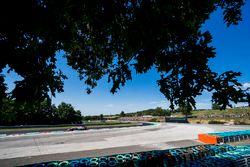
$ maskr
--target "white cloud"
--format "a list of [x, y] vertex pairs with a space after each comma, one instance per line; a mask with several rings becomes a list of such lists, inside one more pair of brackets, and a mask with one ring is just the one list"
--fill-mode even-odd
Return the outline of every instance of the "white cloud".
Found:
[[105, 105], [105, 107], [112, 108], [114, 107], [114, 104], [109, 104]]
[[249, 104], [247, 103], [241, 102], [236, 104], [233, 106], [238, 107], [247, 106]]
[[250, 88], [250, 83], [243, 83], [243, 87], [246, 88]]

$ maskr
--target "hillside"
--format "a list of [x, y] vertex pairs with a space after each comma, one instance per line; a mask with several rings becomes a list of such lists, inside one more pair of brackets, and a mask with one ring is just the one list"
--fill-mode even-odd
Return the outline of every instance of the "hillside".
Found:
[[[235, 108], [223, 110], [208, 110], [192, 111], [192, 114], [193, 118], [190, 118], [189, 121], [191, 123], [200, 123], [219, 124], [245, 124], [250, 125], [250, 107], [243, 107], [241, 108]], [[183, 115], [180, 113], [175, 113], [171, 115], [178, 117], [182, 117]]]
[[168, 116], [170, 115], [170, 111], [165, 109], [163, 109], [159, 107], [158, 107], [154, 109], [150, 109], [134, 112], [130, 113], [126, 113], [125, 116], [142, 116], [146, 115], [159, 116]]

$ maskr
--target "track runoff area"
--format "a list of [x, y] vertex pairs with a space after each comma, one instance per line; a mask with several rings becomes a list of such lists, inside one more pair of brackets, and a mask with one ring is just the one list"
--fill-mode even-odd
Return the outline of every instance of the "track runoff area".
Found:
[[193, 124], [163, 123], [160, 123], [150, 126], [131, 127], [89, 130], [83, 131], [43, 133], [36, 133], [24, 135], [20, 135], [0, 136], [0, 162], [1, 166], [15, 166], [52, 161], [58, 161], [88, 157], [92, 157], [138, 152], [154, 150], [161, 150], [199, 145], [204, 144], [198, 140], [198, 135], [211, 133], [233, 131], [250, 130], [250, 126], [244, 125], [215, 125]]

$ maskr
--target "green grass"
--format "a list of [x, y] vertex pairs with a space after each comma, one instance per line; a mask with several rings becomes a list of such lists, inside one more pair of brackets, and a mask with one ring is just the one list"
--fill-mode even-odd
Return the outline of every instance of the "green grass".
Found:
[[[200, 116], [215, 115], [222, 115], [235, 114], [239, 114], [250, 113], [250, 107], [245, 107], [247, 108], [235, 108], [223, 110], [204, 110], [192, 111], [192, 116]], [[171, 115], [180, 117], [185, 116], [182, 113], [174, 113]]]
[[[238, 125], [250, 125], [250, 116], [246, 116], [245, 114], [249, 114], [250, 112], [250, 107], [247, 107], [243, 108], [235, 108], [223, 110], [208, 110], [192, 111], [192, 116], [194, 116], [194, 118], [190, 118], [187, 120], [191, 123], [196, 123], [215, 124], [232, 123]], [[179, 117], [183, 117], [182, 113], [174, 113], [171, 115]], [[230, 114], [234, 114], [237, 116], [230, 116]], [[240, 114], [244, 114], [244, 116], [240, 116]], [[208, 117], [212, 115], [214, 116], [212, 117]]]
[[220, 115], [233, 114], [237, 114], [250, 113], [250, 109], [249, 107], [247, 108], [237, 108], [222, 110], [208, 110], [198, 111], [194, 111], [191, 113], [195, 116], [208, 115]]
[[86, 122], [85, 121], [82, 123], [88, 126], [95, 125], [112, 125], [127, 124], [132, 124], [130, 122], [126, 122], [112, 121], [103, 121], [105, 122], [100, 121], [96, 121]]
[[129, 127], [139, 125], [136, 123], [128, 123], [130, 124], [126, 123], [124, 124], [120, 123], [122, 124], [110, 125], [90, 125], [86, 127], [91, 129], [92, 128], [98, 128], [113, 127]]
[[39, 127], [23, 128], [19, 127], [21, 128], [8, 128], [0, 129], [0, 133], [7, 132], [13, 132], [18, 131], [16, 132], [21, 131], [19, 132], [23, 131], [24, 132], [28, 131], [26, 132], [33, 131], [38, 131], [36, 132], [42, 131], [46, 131], [44, 130], [50, 131], [63, 130], [74, 127], [76, 126], [65, 126], [61, 127]]

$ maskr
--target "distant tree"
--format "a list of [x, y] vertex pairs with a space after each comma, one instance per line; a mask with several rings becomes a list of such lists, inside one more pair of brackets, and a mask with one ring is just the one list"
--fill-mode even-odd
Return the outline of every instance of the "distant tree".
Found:
[[79, 123], [80, 120], [82, 120], [81, 112], [79, 111], [75, 111], [73, 106], [70, 104], [68, 104], [64, 102], [62, 102], [62, 103], [58, 105], [57, 109], [58, 115], [59, 113], [59, 118], [62, 123]]
[[77, 123], [81, 124], [83, 120], [83, 117], [80, 110], [75, 110], [74, 118], [75, 116], [74, 120], [75, 118], [75, 123]]
[[0, 125], [20, 125], [31, 124], [40, 124], [46, 122], [48, 123], [46, 118], [48, 118], [47, 112], [44, 109], [48, 107], [47, 106], [45, 107], [45, 102], [42, 103], [38, 105], [37, 103], [30, 105], [26, 103], [22, 103], [20, 104], [13, 102], [15, 101], [8, 97], [6, 97], [6, 98], [2, 100], [2, 104], [0, 107]]
[[215, 110], [220, 110], [221, 109], [220, 105], [219, 105], [216, 103], [212, 103], [212, 109]]
[[149, 109], [135, 112], [131, 113], [127, 113], [126, 116], [141, 116], [146, 115], [161, 116], [168, 116], [170, 115], [170, 111], [165, 109], [163, 109], [159, 107], [158, 107], [154, 109]]
[[165, 109], [160, 108], [162, 107], [158, 107], [153, 110], [153, 114], [151, 115], [158, 116], [169, 116], [170, 115], [170, 111]]
[[100, 121], [104, 121], [104, 117], [103, 114], [100, 114], [100, 119], [99, 117]]
[[180, 108], [178, 109], [184, 116], [185, 114], [185, 118], [187, 119], [189, 115], [193, 114], [191, 113], [192, 109], [192, 106], [187, 103], [185, 104], [184, 104], [178, 107]]
[[55, 105], [54, 103], [52, 106], [51, 104], [51, 115], [50, 120], [51, 124], [58, 124], [62, 123], [60, 119], [60, 116], [58, 115], [60, 115], [58, 111], [56, 106]]
[[75, 110], [73, 106], [71, 104], [67, 104], [63, 102], [58, 106], [58, 108], [53, 104], [50, 103], [52, 102], [48, 99], [45, 100], [40, 103], [34, 103], [33, 105], [29, 103], [22, 103], [18, 104], [14, 102], [11, 98], [7, 98], [3, 99], [2, 104], [0, 107], [0, 125], [31, 125], [40, 124], [38, 125], [45, 124], [53, 124], [74, 123], [80, 123], [82, 122], [82, 118], [81, 113], [79, 110]]
[[154, 110], [154, 111], [156, 114], [160, 114], [163, 113], [163, 109], [160, 107], [156, 107]]
[[124, 111], [121, 111], [120, 116], [121, 117], [125, 117], [126, 115]]
[[63, 91], [63, 82], [66, 77], [58, 67], [56, 53], [62, 50], [67, 60], [68, 65], [78, 72], [81, 80], [87, 85], [87, 93], [89, 93], [105, 75], [112, 84], [110, 92], [115, 93], [128, 81], [132, 79], [132, 70], [141, 75], [154, 67], [161, 78], [157, 82], [161, 91], [170, 102], [170, 107], [173, 111], [175, 105], [180, 105], [187, 103], [195, 108], [195, 98], [205, 90], [213, 93], [212, 99], [224, 109], [233, 102], [239, 102], [245, 95], [237, 78], [241, 73], [230, 71], [220, 74], [213, 72], [208, 63], [210, 59], [215, 57], [215, 49], [212, 45], [212, 36], [210, 32], [205, 30], [203, 25], [218, 8], [222, 9], [224, 22], [228, 26], [238, 24], [242, 19], [241, 8], [244, 4], [245, 0], [203, 0], [199, 1], [189, 0], [142, 0], [138, 1], [130, 0], [81, 0], [77, 1], [73, 0], [30, 0], [26, 1], [16, 0], [1, 0], [0, 5], [0, 18], [1, 22], [0, 35], [0, 98], [5, 98], [8, 92], [3, 73], [3, 69], [7, 67], [23, 78], [15, 82], [15, 87], [10, 94], [14, 100], [26, 104], [39, 103]]

